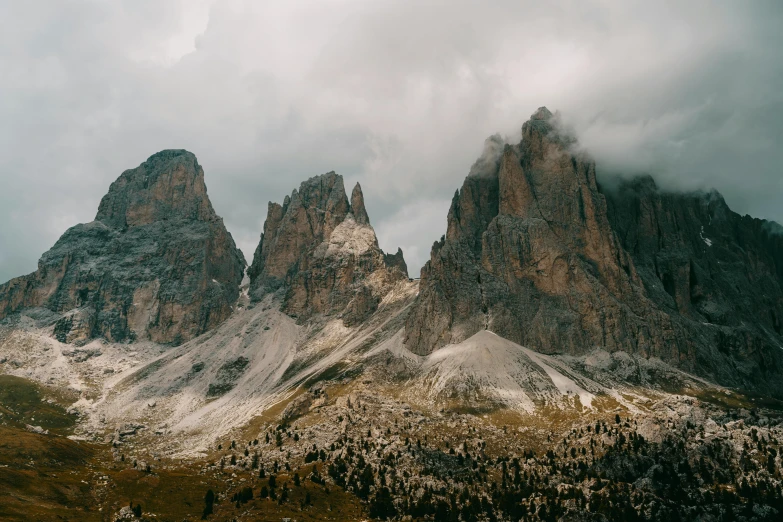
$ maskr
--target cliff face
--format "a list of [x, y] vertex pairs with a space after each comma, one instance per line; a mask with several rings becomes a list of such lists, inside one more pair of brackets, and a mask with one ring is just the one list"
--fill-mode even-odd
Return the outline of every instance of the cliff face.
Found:
[[[764, 230], [768, 225], [732, 214], [718, 197], [712, 204], [713, 212], [727, 216], [726, 229], [733, 231], [725, 255], [702, 267], [697, 247], [711, 248], [700, 237], [701, 223], [709, 222], [710, 210], [691, 196], [666, 196], [653, 189], [639, 191], [637, 183], [622, 187], [611, 193], [598, 187], [593, 160], [573, 151], [574, 140], [558, 130], [556, 118], [542, 107], [523, 125], [521, 143], [503, 146], [497, 136], [488, 140], [483, 154], [452, 201], [446, 236], [433, 245], [431, 258], [422, 270], [420, 294], [406, 323], [406, 345], [415, 353], [426, 354], [446, 344], [460, 342], [483, 328], [544, 353], [586, 354], [596, 348], [660, 357], [683, 368], [727, 382], [751, 383], [763, 373], [761, 387], [772, 386], [780, 378], [765, 369], [782, 361], [771, 339], [779, 344], [780, 314], [781, 248], [777, 238]], [[742, 327], [737, 319], [732, 333], [715, 331], [702, 324], [708, 316], [730, 317], [741, 307], [734, 300], [741, 294], [747, 302], [748, 314], [764, 313], [763, 327]], [[720, 293], [705, 282], [721, 273]], [[754, 304], [761, 295], [765, 304]], [[720, 226], [715, 215], [712, 227]]]
[[631, 256], [649, 299], [681, 327], [683, 338], [696, 347], [697, 353], [704, 354], [695, 367], [728, 383], [735, 383], [779, 396], [783, 369], [781, 319], [783, 315], [783, 229], [775, 223], [733, 213], [718, 192], [672, 193], [660, 191], [650, 177], [641, 177], [606, 189], [610, 222], [622, 246]]
[[283, 311], [302, 320], [317, 315], [339, 315], [347, 325], [357, 324], [376, 310], [381, 299], [395, 282], [407, 278], [407, 271], [401, 250], [394, 256], [386, 256], [380, 248], [366, 212], [361, 187], [356, 184], [349, 203], [341, 175], [332, 172], [306, 180], [282, 204], [270, 203], [263, 233], [248, 274], [251, 280], [251, 295], [255, 300], [270, 292], [283, 291]]
[[98, 335], [113, 341], [145, 339], [166, 343], [178, 343], [211, 329], [227, 318], [237, 297], [245, 265], [244, 258], [212, 207], [206, 192], [203, 170], [192, 153], [182, 150], [167, 150], [154, 155], [135, 169], [126, 171], [113, 183], [101, 202], [94, 222], [72, 226], [41, 259], [37, 272], [10, 281], [0, 287], [0, 318], [24, 308], [44, 307], [64, 315], [55, 328], [55, 336], [63, 341], [80, 343]]

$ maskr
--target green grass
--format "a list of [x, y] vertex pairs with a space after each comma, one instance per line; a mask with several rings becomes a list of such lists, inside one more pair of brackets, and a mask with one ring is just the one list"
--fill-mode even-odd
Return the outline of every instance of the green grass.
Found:
[[65, 435], [70, 434], [75, 424], [76, 420], [74, 416], [67, 414], [66, 409], [59, 404], [68, 400], [64, 396], [48, 392], [40, 385], [23, 378], [7, 375], [0, 375], [0, 413], [4, 414], [0, 418], [0, 422], [8, 426], [22, 428], [27, 424], [41, 427], [54, 433]]
[[[288, 482], [291, 489], [289, 502], [281, 505], [272, 500], [256, 498], [238, 508], [229, 499], [241, 486], [252, 485], [256, 497], [266, 481], [257, 479], [257, 470], [235, 471], [245, 482], [235, 487], [226, 485], [233, 471], [213, 469], [203, 474], [202, 467], [208, 460], [193, 463], [163, 462], [144, 458], [153, 467], [150, 473], [132, 468], [131, 457], [122, 462], [114, 460], [109, 445], [68, 439], [77, 420], [61, 406], [76, 399], [23, 378], [0, 374], [0, 511], [0, 520], [81, 521], [111, 520], [114, 513], [131, 503], [141, 505], [143, 513], [154, 514], [157, 520], [199, 520], [204, 508], [204, 497], [209, 488], [222, 496], [208, 520], [279, 520], [289, 518], [300, 520], [358, 520], [364, 518], [364, 506], [353, 496], [336, 487], [330, 490], [306, 480], [298, 487], [294, 487], [292, 478], [284, 473], [278, 475], [278, 483]], [[39, 425], [51, 432], [47, 436], [27, 431], [24, 424]], [[283, 402], [270, 413], [278, 413], [288, 401]], [[304, 505], [305, 495], [310, 492], [311, 505]], [[298, 471], [305, 477], [312, 465]]]
[[[294, 487], [291, 473], [282, 472], [277, 475], [278, 485], [289, 482], [290, 501], [282, 505], [272, 500], [258, 498], [258, 492], [268, 479], [259, 479], [256, 470], [210, 468], [204, 473], [203, 466], [220, 458], [217, 452], [198, 462], [182, 463], [169, 460], [157, 461], [143, 455], [136, 456], [153, 466], [150, 473], [132, 468], [132, 457], [120, 462], [113, 459], [109, 445], [70, 440], [66, 436], [72, 432], [76, 419], [66, 413], [63, 405], [75, 399], [22, 378], [0, 374], [0, 520], [69, 520], [74, 521], [111, 520], [112, 515], [132, 502], [141, 505], [144, 513], [155, 514], [154, 520], [199, 520], [204, 506], [204, 496], [208, 488], [221, 495], [209, 520], [315, 520], [361, 520], [367, 516], [366, 505], [339, 487], [326, 488], [305, 479], [313, 464], [296, 469], [302, 479], [301, 486]], [[595, 410], [550, 407], [539, 410], [536, 415], [528, 415], [481, 400], [466, 405], [457, 397], [442, 402], [447, 411], [482, 416], [482, 424], [476, 432], [446, 423], [429, 425], [423, 429], [415, 428], [406, 435], [416, 439], [428, 436], [427, 451], [446, 452], [445, 440], [453, 447], [476, 437], [486, 440], [486, 452], [490, 457], [531, 449], [540, 454], [551, 446], [550, 434], [558, 435], [576, 426], [591, 424], [600, 419], [612, 425], [617, 407], [624, 418], [627, 414], [613, 398], [599, 395], [594, 402]], [[283, 409], [312, 383], [352, 374], [354, 368], [340, 362], [313, 376], [290, 397], [265, 411], [247, 426], [238, 440], [254, 438], [265, 425], [274, 423]], [[781, 408], [783, 403], [712, 389], [698, 389], [688, 394], [726, 409]], [[357, 380], [332, 385], [328, 390], [330, 403], [362, 386]], [[228, 499], [243, 486], [252, 486], [255, 499], [238, 507]], [[300, 426], [323, 421], [324, 412], [314, 411], [297, 421]], [[49, 435], [31, 433], [25, 429], [25, 424], [39, 425], [51, 431]], [[389, 386], [389, 396], [403, 395], [399, 387]], [[304, 500], [308, 492], [312, 503], [305, 505]], [[136, 453], [131, 446], [125, 451]]]
[[0, 469], [0, 489], [3, 498], [0, 502], [0, 520], [101, 520], [93, 509], [89, 484], [81, 481], [91, 475], [87, 467], [94, 455], [94, 446], [56, 435], [39, 435], [19, 428], [0, 426], [0, 461], [3, 465]]
[[[232, 502], [224, 501], [215, 506], [215, 514], [208, 519], [221, 520], [230, 520], [241, 513], [239, 520], [279, 521], [284, 518], [301, 521], [330, 520], [362, 520], [367, 517], [365, 506], [353, 495], [344, 491], [339, 487], [325, 487], [303, 478], [299, 487], [293, 485], [293, 472], [289, 473], [282, 472], [276, 475], [278, 487], [286, 482], [289, 489], [289, 501], [281, 505], [270, 499], [256, 498], [262, 486], [267, 485], [268, 479], [253, 478], [244, 484], [253, 487], [254, 499], [238, 508]], [[312, 469], [313, 464], [308, 464], [297, 470], [301, 477], [307, 476]], [[321, 462], [317, 466], [322, 474], [326, 474], [325, 466]], [[303, 503], [308, 492], [311, 502], [308, 506]], [[230, 496], [242, 487], [238, 487], [228, 492]]]
[[722, 390], [710, 388], [695, 390], [689, 390], [688, 394], [693, 396], [702, 401], [718, 407], [731, 410], [743, 408], [750, 410], [760, 408], [772, 410], [778, 412], [783, 412], [783, 401], [768, 397], [754, 395], [746, 393], [741, 393], [733, 391], [729, 394]]

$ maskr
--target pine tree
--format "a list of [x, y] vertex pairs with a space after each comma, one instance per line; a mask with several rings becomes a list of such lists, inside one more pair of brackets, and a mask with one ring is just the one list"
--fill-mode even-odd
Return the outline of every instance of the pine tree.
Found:
[[214, 492], [210, 488], [206, 494], [204, 499], [205, 503], [205, 507], [202, 516], [202, 520], [206, 519], [209, 515], [213, 513], [213, 506], [215, 498]]
[[374, 479], [373, 472], [371, 467], [368, 463], [362, 472], [361, 479], [361, 486], [357, 492], [357, 496], [362, 499], [366, 500], [369, 496], [371, 486], [374, 485]]
[[251, 500], [252, 500], [253, 496], [252, 488], [250, 487], [244, 487], [240, 492], [239, 496], [238, 497], [239, 502], [243, 504]]
[[397, 513], [394, 504], [391, 494], [388, 488], [382, 486], [374, 496], [369, 505], [369, 514], [371, 518], [376, 518], [382, 520], [395, 517]]

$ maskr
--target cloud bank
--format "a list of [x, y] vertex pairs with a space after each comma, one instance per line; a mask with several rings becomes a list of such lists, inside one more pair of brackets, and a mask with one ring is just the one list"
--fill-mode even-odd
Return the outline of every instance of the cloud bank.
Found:
[[164, 148], [188, 148], [199, 157], [214, 206], [249, 259], [256, 245], [269, 200], [281, 201], [302, 179], [332, 170], [362, 184], [369, 213], [385, 251], [401, 245], [413, 273], [428, 259], [430, 244], [444, 233], [448, 203], [493, 133], [516, 142], [521, 124], [541, 104], [558, 111], [598, 162], [599, 172], [651, 172], [666, 189], [717, 188], [736, 211], [783, 221], [782, 189], [783, 139], [783, 10], [778, 2], [719, 2], [501, 1], [489, 3], [338, 0], [276, 3], [235, 0], [141, 0], [112, 2], [43, 0], [39, 2], [0, 2], [0, 281], [34, 270], [37, 258], [70, 226], [93, 219], [100, 198], [117, 175]]

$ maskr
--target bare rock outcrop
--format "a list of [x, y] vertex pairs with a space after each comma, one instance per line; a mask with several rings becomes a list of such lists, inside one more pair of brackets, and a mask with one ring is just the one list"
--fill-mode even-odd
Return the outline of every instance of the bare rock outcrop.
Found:
[[369, 223], [361, 187], [356, 184], [349, 203], [341, 175], [332, 172], [308, 179], [281, 204], [269, 203], [267, 220], [251, 266], [248, 271], [251, 281], [251, 297], [259, 299], [269, 292], [280, 291], [283, 295], [283, 310], [302, 321], [316, 315], [339, 315], [347, 325], [357, 324], [374, 312], [383, 297], [395, 282], [407, 278], [407, 272], [401, 251], [387, 263], [386, 258]]
[[776, 223], [739, 215], [731, 210], [717, 191], [682, 193], [661, 191], [649, 176], [607, 184], [601, 189], [607, 196], [609, 219], [622, 247], [629, 253], [649, 299], [679, 325], [685, 339], [697, 347], [696, 369], [721, 381], [780, 396], [783, 370], [783, 328], [783, 228]]
[[365, 206], [364, 199], [360, 184], [357, 182], [352, 191], [351, 198], [351, 211], [357, 223], [363, 225], [369, 225], [370, 221]]
[[407, 264], [404, 259], [402, 249], [398, 247], [397, 253], [393, 254], [384, 254], [384, 261], [387, 267], [391, 268], [395, 268], [404, 274], [408, 274]]
[[37, 272], [11, 280], [0, 287], [0, 318], [25, 308], [44, 307], [63, 315], [54, 328], [54, 334], [60, 341], [78, 343], [100, 336], [112, 341], [146, 339], [166, 343], [179, 343], [215, 327], [228, 317], [237, 298], [246, 262], [220, 218], [215, 213], [207, 196], [203, 170], [192, 153], [182, 150], [166, 150], [152, 156], [137, 168], [125, 171], [112, 185], [102, 200], [95, 221], [71, 227], [41, 259]]
[[[781, 382], [780, 323], [781, 242], [763, 230], [770, 226], [735, 216], [723, 224], [732, 236], [724, 248], [733, 255], [713, 260], [706, 271], [689, 250], [711, 248], [699, 236], [701, 224], [718, 220], [717, 214], [730, 215], [725, 203], [712, 206], [690, 202], [681, 207], [672, 196], [641, 195], [627, 187], [611, 193], [598, 185], [594, 161], [574, 147], [575, 139], [560, 129], [556, 115], [541, 107], [523, 126], [520, 144], [502, 144], [497, 136], [491, 137], [449, 208], [447, 234], [432, 246], [431, 258], [422, 270], [420, 293], [406, 322], [406, 346], [416, 354], [427, 354], [446, 344], [461, 342], [483, 328], [543, 353], [586, 354], [597, 348], [658, 357], [688, 370], [723, 382], [769, 391]], [[741, 293], [749, 311], [765, 314], [758, 327], [740, 327], [741, 318], [733, 322], [740, 330], [718, 332], [707, 316], [731, 317]], [[736, 273], [754, 267], [755, 275], [727, 275], [726, 292], [716, 294], [705, 280], [728, 272], [730, 263]], [[761, 295], [764, 305], [749, 305]], [[770, 364], [780, 369], [766, 371]]]

